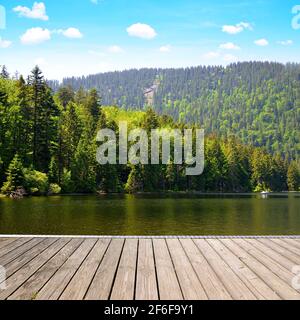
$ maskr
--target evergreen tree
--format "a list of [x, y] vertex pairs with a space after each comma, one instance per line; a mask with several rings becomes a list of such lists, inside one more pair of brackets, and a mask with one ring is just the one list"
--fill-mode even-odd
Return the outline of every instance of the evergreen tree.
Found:
[[57, 116], [59, 115], [59, 111], [56, 105], [55, 105], [51, 91], [47, 85], [42, 74], [42, 71], [36, 66], [33, 70], [28, 82], [30, 95], [30, 103], [32, 104], [33, 114], [33, 164], [36, 169], [40, 171], [47, 171], [51, 158], [52, 149], [57, 143]]
[[289, 191], [299, 191], [300, 189], [300, 171], [298, 166], [296, 162], [294, 160], [290, 165], [288, 169], [288, 183]]
[[62, 142], [61, 140], [62, 146], [60, 159], [63, 161], [62, 162], [63, 167], [69, 170], [76, 151], [82, 134], [82, 124], [76, 110], [76, 105], [73, 103], [69, 103], [65, 111], [62, 115], [60, 124], [61, 128], [60, 127], [61, 133], [60, 131]]
[[103, 166], [98, 165], [97, 172], [98, 175], [96, 181], [97, 179], [97, 188], [100, 192], [109, 193], [116, 193], [122, 191], [122, 190], [119, 179], [118, 174], [117, 166], [108, 164], [106, 165], [101, 165]]
[[57, 93], [57, 96], [59, 101], [63, 107], [65, 109], [69, 103], [74, 102], [75, 100], [75, 94], [73, 88], [70, 85], [66, 86], [60, 87]]
[[101, 109], [101, 99], [96, 89], [93, 89], [89, 91], [87, 96], [86, 103], [87, 110], [89, 111], [93, 118], [96, 122], [98, 121]]
[[28, 94], [28, 88], [24, 79], [22, 75], [16, 80], [17, 98], [17, 102], [19, 106], [18, 115], [19, 115], [18, 120], [14, 125], [14, 148], [16, 153], [17, 151], [25, 165], [31, 165], [32, 161], [32, 150], [27, 146], [32, 146], [33, 134], [32, 136], [33, 122], [33, 111], [29, 103]]
[[51, 159], [49, 167], [49, 172], [48, 174], [49, 178], [49, 182], [51, 183], [55, 183], [60, 184], [61, 181], [60, 176], [59, 165], [57, 160], [55, 156], [54, 155]]
[[87, 98], [87, 94], [83, 87], [81, 85], [76, 92], [75, 97], [75, 103], [78, 105], [85, 105]]
[[5, 65], [3, 65], [2, 68], [0, 75], [1, 78], [5, 79], [9, 79], [10, 76]]
[[129, 175], [127, 183], [125, 187], [126, 192], [131, 193], [143, 192], [144, 191], [143, 178], [142, 167], [138, 165], [139, 166], [133, 166]]
[[71, 176], [74, 183], [74, 187], [76, 192], [94, 192], [96, 188], [96, 173], [95, 169], [96, 165], [95, 154], [95, 150], [93, 146], [91, 146], [91, 142], [83, 137], [80, 141], [77, 148], [72, 165]]
[[23, 187], [24, 183], [24, 180], [23, 165], [19, 156], [16, 154], [9, 166], [7, 173], [7, 177], [5, 182], [2, 188], [2, 192], [6, 194], [10, 194], [10, 193], [15, 191], [19, 188]]

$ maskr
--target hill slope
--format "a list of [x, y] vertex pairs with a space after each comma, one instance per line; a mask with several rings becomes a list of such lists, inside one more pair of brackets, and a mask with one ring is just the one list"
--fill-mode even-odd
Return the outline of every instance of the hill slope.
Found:
[[283, 64], [267, 62], [245, 62], [231, 65], [227, 67], [197, 67], [182, 69], [146, 69], [107, 73], [78, 78], [67, 78], [63, 80], [63, 85], [70, 85], [77, 91], [81, 86], [86, 89], [97, 88], [102, 97], [104, 105], [115, 105], [128, 109], [144, 109], [149, 102], [157, 112], [168, 114], [184, 122], [197, 123], [203, 125], [207, 133], [215, 132], [225, 137], [234, 134], [245, 144], [251, 143], [256, 146], [263, 146], [270, 152], [290, 158], [299, 159], [300, 143], [300, 64]]

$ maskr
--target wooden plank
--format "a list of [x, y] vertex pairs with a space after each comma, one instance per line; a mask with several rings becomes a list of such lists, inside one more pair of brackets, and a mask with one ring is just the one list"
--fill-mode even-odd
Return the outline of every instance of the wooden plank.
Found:
[[204, 288], [209, 299], [214, 300], [232, 300], [232, 298], [228, 292], [223, 284], [217, 276], [202, 254], [191, 239], [180, 239], [181, 243], [188, 257]]
[[33, 239], [31, 238], [20, 238], [16, 240], [11, 242], [7, 245], [2, 248], [1, 247], [0, 254], [0, 258], [10, 252], [17, 249], [18, 247], [31, 240]]
[[99, 266], [101, 262], [109, 244], [111, 240], [107, 239], [99, 239], [94, 247], [74, 276], [70, 282], [61, 296], [59, 300], [83, 300], [88, 289]]
[[167, 242], [171, 256], [177, 275], [183, 295], [185, 300], [207, 300], [208, 298], [197, 275], [194, 270], [192, 265], [184, 251], [179, 240], [177, 239], [168, 239]]
[[34, 258], [40, 254], [46, 249], [53, 243], [58, 240], [56, 239], [49, 238], [45, 239], [42, 239], [44, 240], [26, 252], [24, 253], [16, 259], [12, 261], [5, 266], [6, 270], [7, 277], [9, 277], [19, 270], [23, 267]]
[[5, 266], [7, 273], [7, 290], [0, 291], [0, 299], [19, 300], [50, 300], [54, 299], [69, 300], [108, 300], [159, 300], [199, 300], [210, 299], [214, 300], [245, 299], [249, 300], [260, 299], [300, 299], [300, 292], [292, 288], [292, 280], [295, 276], [292, 272], [293, 267], [300, 264], [300, 241], [286, 238], [252, 239], [246, 237], [242, 239], [152, 239], [122, 239], [66, 238], [24, 238], [0, 238], [0, 264]]
[[232, 297], [237, 300], [256, 300], [257, 298], [225, 262], [209, 244], [206, 240], [199, 239], [194, 241], [199, 249], [205, 257], [209, 263]]
[[55, 274], [47, 283], [36, 296], [36, 300], [58, 300], [59, 298], [74, 275], [79, 268], [86, 257], [92, 249], [97, 241], [96, 239], [86, 239], [68, 259], [66, 262]]
[[2, 237], [4, 238], [0, 237], [0, 246], [1, 244], [1, 243], [10, 239], [11, 238], [6, 238]]
[[286, 250], [295, 254], [299, 257], [300, 257], [300, 249], [296, 247], [292, 246], [280, 239], [272, 239], [272, 241]]
[[237, 242], [243, 241], [241, 240], [233, 240], [227, 239], [222, 241], [226, 246], [229, 249], [254, 272], [270, 287], [283, 299], [291, 300], [300, 299], [300, 294], [292, 288], [277, 275], [275, 274], [268, 268], [266, 266], [244, 250]]
[[125, 243], [120, 262], [117, 273], [112, 292], [110, 299], [113, 300], [134, 300], [135, 287], [136, 273], [138, 246], [138, 239], [127, 239]]
[[249, 239], [244, 239], [261, 252], [266, 255], [270, 258], [274, 260], [288, 270], [292, 270], [292, 269], [295, 264], [294, 262], [289, 259], [285, 256], [272, 249], [266, 245], [257, 240]]
[[118, 265], [121, 255], [124, 243], [124, 239], [113, 239], [99, 267], [88, 291], [86, 295], [85, 300], [107, 300], [109, 299], [115, 277]]
[[266, 246], [275, 252], [276, 252], [292, 261], [293, 262], [300, 265], [299, 256], [290, 251], [287, 250], [281, 246], [274, 242], [269, 239], [259, 239], [258, 241]]
[[16, 238], [1, 238], [0, 245], [0, 257], [2, 254], [1, 252], [2, 248], [3, 248], [9, 244], [17, 240]]
[[9, 300], [34, 300], [38, 293], [41, 289], [49, 280], [61, 266], [65, 263], [68, 258], [79, 246], [83, 241], [83, 239], [73, 239], [68, 243], [50, 260], [39, 270], [18, 289], [14, 294], [9, 297]]
[[53, 239], [55, 242], [38, 256], [31, 261], [21, 269], [6, 280], [7, 289], [3, 291], [0, 291], [0, 300], [6, 299], [12, 294], [28, 279], [48, 261], [54, 255], [69, 241], [66, 239]]
[[240, 278], [259, 300], [281, 300], [281, 298], [268, 286], [249, 268], [236, 256], [225, 246], [223, 244], [221, 240], [208, 240], [209, 244], [215, 249], [221, 257]]
[[152, 300], [158, 300], [158, 290], [156, 278], [155, 262], [154, 260], [152, 240], [148, 239], [139, 239], [138, 263], [137, 270], [136, 291], [135, 298], [137, 300], [142, 300], [147, 301]]
[[167, 247], [166, 241], [162, 239], [153, 239], [154, 250], [154, 254], [156, 263], [157, 275], [159, 291], [160, 300], [183, 300], [183, 296], [181, 290], [173, 264]]
[[0, 258], [0, 265], [4, 266], [16, 259], [18, 257], [25, 253], [44, 240], [45, 239], [39, 238], [33, 238], [33, 239], [18, 247], [16, 249], [11, 251], [5, 255]]
[[266, 255], [247, 242], [243, 239], [239, 240], [236, 240], [236, 243], [241, 247], [247, 251], [247, 253], [254, 257], [254, 259], [255, 259], [260, 262], [266, 267], [280, 278], [286, 282], [290, 285], [294, 276], [291, 271], [290, 271], [271, 258]]
[[290, 245], [295, 247], [299, 249], [300, 249], [300, 240], [296, 239], [287, 239], [286, 238], [282, 239], [282, 240]]

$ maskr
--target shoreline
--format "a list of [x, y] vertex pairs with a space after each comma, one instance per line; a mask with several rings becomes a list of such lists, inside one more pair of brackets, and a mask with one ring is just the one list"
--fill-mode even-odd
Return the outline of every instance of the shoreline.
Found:
[[[133, 196], [166, 196], [171, 195], [194, 196], [192, 195], [199, 196], [247, 196], [256, 195], [267, 196], [259, 192], [210, 192], [186, 191], [188, 192], [182, 191], [177, 192], [173, 191], [165, 191], [163, 192], [140, 192], [131, 194], [129, 193], [65, 193], [59, 194], [31, 195], [25, 196], [21, 199], [25, 198], [56, 197], [63, 197], [70, 196], [74, 197], [79, 196], [95, 196], [99, 197], [116, 196], [124, 196], [128, 195]], [[266, 195], [268, 196], [285, 195], [296, 194], [300, 195], [300, 191], [284, 191], [280, 192], [271, 192]], [[0, 193], [0, 199], [9, 199], [10, 197], [6, 195]]]

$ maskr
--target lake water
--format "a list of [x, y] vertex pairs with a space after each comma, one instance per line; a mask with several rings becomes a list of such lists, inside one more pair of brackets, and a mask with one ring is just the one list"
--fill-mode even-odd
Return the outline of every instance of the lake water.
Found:
[[300, 235], [300, 193], [290, 194], [271, 195], [267, 197], [260, 195], [168, 195], [163, 196], [145, 195], [83, 196], [65, 196], [28, 198], [17, 201], [4, 198], [0, 198], [0, 234], [65, 235]]

